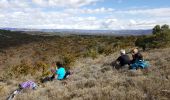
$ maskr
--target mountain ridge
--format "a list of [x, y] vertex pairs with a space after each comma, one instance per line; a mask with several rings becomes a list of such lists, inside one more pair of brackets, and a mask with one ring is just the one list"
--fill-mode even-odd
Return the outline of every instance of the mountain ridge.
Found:
[[152, 30], [150, 29], [141, 29], [127, 30], [129, 29], [125, 30], [91, 30], [75, 29], [36, 29], [20, 28], [0, 28], [0, 29], [14, 31], [20, 31], [29, 33], [29, 32], [33, 33], [31, 32], [38, 32], [47, 33], [51, 35], [53, 34], [54, 35], [62, 34], [73, 35], [71, 34], [75, 35], [73, 34], [78, 35], [148, 35], [152, 33]]

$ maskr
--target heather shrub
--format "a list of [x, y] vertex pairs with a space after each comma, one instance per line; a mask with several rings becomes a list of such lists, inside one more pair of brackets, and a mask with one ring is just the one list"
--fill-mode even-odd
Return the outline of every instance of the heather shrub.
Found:
[[31, 67], [33, 66], [28, 65], [23, 63], [23, 64], [18, 65], [16, 66], [12, 66], [11, 69], [8, 70], [8, 71], [10, 75], [8, 76], [16, 77], [20, 77], [18, 76], [24, 75], [33, 74], [34, 72], [33, 68]]
[[61, 61], [66, 69], [70, 69], [70, 66], [73, 65], [76, 59], [76, 57], [72, 54], [65, 54], [60, 57]]
[[98, 52], [96, 49], [90, 49], [83, 55], [86, 57], [92, 57], [93, 59], [97, 58]]

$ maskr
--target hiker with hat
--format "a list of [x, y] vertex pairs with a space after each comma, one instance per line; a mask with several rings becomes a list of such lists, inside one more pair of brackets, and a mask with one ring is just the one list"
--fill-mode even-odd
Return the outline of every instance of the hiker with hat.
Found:
[[128, 66], [130, 63], [130, 57], [127, 55], [125, 50], [123, 49], [121, 50], [120, 51], [120, 55], [116, 60], [113, 65], [116, 69], [125, 68], [126, 67], [130, 67]]

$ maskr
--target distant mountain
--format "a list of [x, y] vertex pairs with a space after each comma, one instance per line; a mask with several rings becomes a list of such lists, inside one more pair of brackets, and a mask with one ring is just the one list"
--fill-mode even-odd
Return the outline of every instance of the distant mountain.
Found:
[[125, 35], [147, 35], [152, 33], [152, 30], [150, 29], [144, 30], [138, 29], [140, 30], [88, 30], [72, 29], [34, 29], [18, 28], [0, 28], [4, 30], [18, 31], [29, 32], [36, 34], [36, 33], [40, 34], [40, 33], [44, 34], [45, 32], [45, 34], [56, 35], [62, 34], [69, 35], [75, 34], [75, 35], [79, 34], [77, 35], [122, 35], [120, 36]]

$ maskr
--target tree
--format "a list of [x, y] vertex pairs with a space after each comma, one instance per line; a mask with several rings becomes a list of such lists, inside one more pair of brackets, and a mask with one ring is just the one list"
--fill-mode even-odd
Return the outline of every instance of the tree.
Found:
[[160, 25], [156, 25], [153, 29], [152, 33], [156, 35], [157, 34], [161, 32], [161, 28]]
[[169, 25], [166, 24], [161, 26], [161, 30], [164, 31], [169, 30]]

